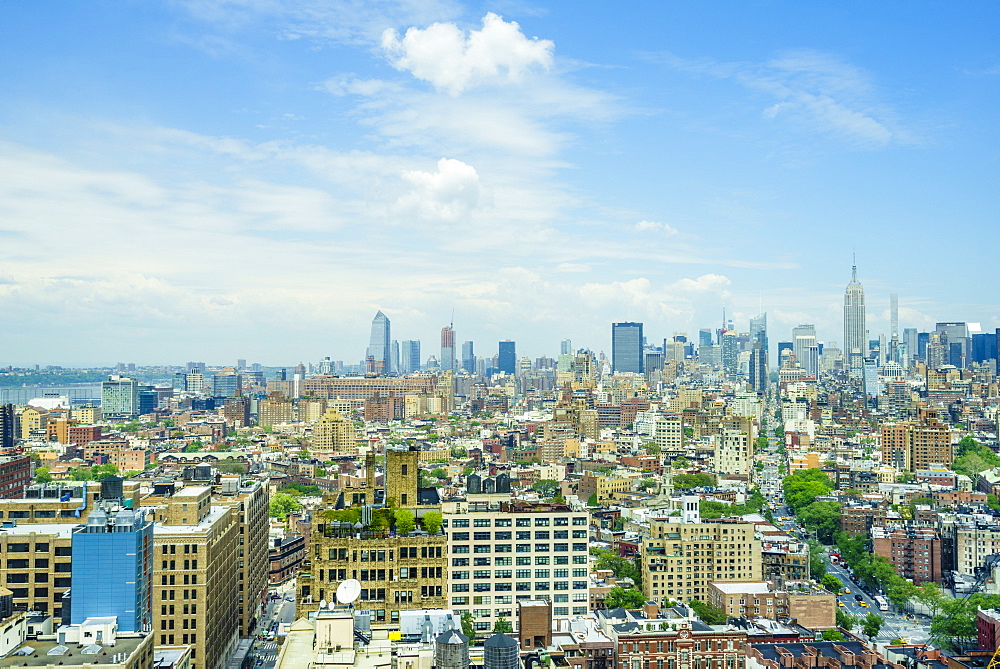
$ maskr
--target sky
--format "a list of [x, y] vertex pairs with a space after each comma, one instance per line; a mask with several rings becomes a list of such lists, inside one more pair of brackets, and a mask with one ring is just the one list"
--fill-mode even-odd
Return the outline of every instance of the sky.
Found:
[[609, 355], [612, 321], [641, 321], [649, 341], [721, 326], [723, 312], [744, 332], [750, 317], [767, 310], [771, 343], [786, 339], [795, 325], [814, 322], [821, 341], [842, 342], [842, 295], [856, 254], [858, 276], [866, 290], [870, 336], [889, 331], [889, 293], [899, 294], [900, 326], [931, 330], [937, 321], [968, 321], [999, 328], [997, 281], [1000, 101], [1000, 4], [987, 2], [668, 1], [611, 3], [318, 0], [40, 0], [0, 4], [0, 334], [0, 365], [182, 364], [190, 359], [232, 365], [238, 357], [270, 365], [332, 358], [354, 364], [364, 357], [372, 317], [380, 309], [391, 318], [393, 339], [421, 339], [424, 357], [438, 353], [440, 328], [453, 320], [457, 342], [473, 340], [478, 355], [493, 356], [501, 338], [518, 341], [518, 356], [556, 355], [561, 338]]

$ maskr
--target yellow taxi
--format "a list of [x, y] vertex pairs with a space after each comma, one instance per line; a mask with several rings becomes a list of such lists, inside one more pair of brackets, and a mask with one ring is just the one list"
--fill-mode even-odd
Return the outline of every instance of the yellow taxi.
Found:
[[849, 588], [845, 588], [844, 590], [844, 594], [850, 594], [851, 592]]

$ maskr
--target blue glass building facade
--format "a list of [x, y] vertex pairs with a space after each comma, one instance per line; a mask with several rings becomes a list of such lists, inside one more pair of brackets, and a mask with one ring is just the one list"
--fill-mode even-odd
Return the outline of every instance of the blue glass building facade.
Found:
[[80, 624], [90, 617], [118, 616], [118, 630], [125, 632], [143, 632], [152, 630], [153, 522], [142, 512], [124, 508], [112, 513], [99, 508], [91, 512], [87, 524], [74, 532], [72, 542], [72, 593], [71, 624]]

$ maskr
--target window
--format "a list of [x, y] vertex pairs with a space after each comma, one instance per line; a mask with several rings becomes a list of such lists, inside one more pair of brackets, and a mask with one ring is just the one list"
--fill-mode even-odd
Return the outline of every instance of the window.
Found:
[[491, 570], [473, 570], [473, 579], [489, 579], [491, 576]]
[[574, 517], [572, 520], [572, 525], [577, 526], [587, 526], [587, 517]]
[[474, 527], [490, 527], [491, 523], [491, 518], [476, 518], [473, 523]]
[[531, 531], [517, 531], [515, 534], [515, 538], [522, 541], [531, 539]]
[[470, 552], [468, 545], [457, 545], [452, 547], [453, 553], [458, 554], [466, 554]]
[[481, 532], [473, 532], [473, 539], [476, 541], [491, 541], [491, 532], [485, 532], [479, 531]]
[[535, 518], [535, 527], [548, 527], [550, 523], [549, 518]]
[[543, 544], [539, 543], [540, 544], [535, 544], [535, 551], [538, 552], [548, 552], [550, 547], [547, 543]]
[[531, 571], [527, 569], [517, 569], [516, 572], [516, 578], [521, 579], [529, 579], [531, 576]]
[[511, 536], [511, 532], [507, 531], [499, 531], [494, 533], [495, 540], [500, 541], [508, 541], [512, 538]]
[[549, 578], [550, 571], [547, 569], [535, 569], [535, 578]]
[[531, 565], [531, 557], [517, 557], [515, 564], [518, 565]]
[[568, 543], [555, 543], [553, 547], [555, 552], [568, 552], [569, 548]]
[[465, 566], [469, 566], [469, 558], [452, 558], [452, 566], [455, 567]]
[[8, 546], [8, 553], [28, 552], [28, 543], [9, 543]]
[[469, 527], [469, 519], [456, 519], [451, 521], [451, 527], [456, 528], [460, 527], [465, 528]]
[[535, 561], [535, 565], [549, 565], [549, 556], [536, 556]]
[[517, 518], [515, 524], [516, 527], [530, 527], [531, 523], [531, 518]]
[[503, 518], [501, 519], [496, 519], [494, 525], [496, 527], [511, 527], [511, 518]]
[[488, 544], [478, 544], [474, 546], [474, 553], [488, 553], [492, 552], [492, 547]]
[[469, 532], [453, 532], [451, 538], [455, 541], [469, 541]]
[[548, 540], [550, 537], [549, 531], [535, 531], [535, 540]]
[[461, 584], [456, 583], [452, 585], [452, 592], [469, 592], [469, 584], [465, 583]]

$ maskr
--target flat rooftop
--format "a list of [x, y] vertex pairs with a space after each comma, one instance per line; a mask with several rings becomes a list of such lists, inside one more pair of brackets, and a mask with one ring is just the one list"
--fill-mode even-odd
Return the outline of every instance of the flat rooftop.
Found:
[[126, 653], [129, 658], [148, 638], [144, 636], [127, 637], [118, 635], [115, 646], [83, 645], [74, 643], [60, 644], [54, 640], [41, 641], [29, 640], [0, 660], [0, 667], [42, 667], [62, 664], [71, 666], [75, 665], [94, 664], [94, 660], [99, 660], [99, 664], [111, 664], [111, 656], [120, 653]]

